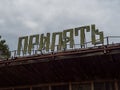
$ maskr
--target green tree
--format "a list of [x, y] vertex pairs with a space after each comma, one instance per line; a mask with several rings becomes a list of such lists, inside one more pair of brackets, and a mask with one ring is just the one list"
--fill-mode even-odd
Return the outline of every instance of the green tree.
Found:
[[7, 46], [6, 41], [1, 39], [1, 35], [0, 37], [0, 58], [9, 58], [10, 57], [10, 53], [8, 45]]

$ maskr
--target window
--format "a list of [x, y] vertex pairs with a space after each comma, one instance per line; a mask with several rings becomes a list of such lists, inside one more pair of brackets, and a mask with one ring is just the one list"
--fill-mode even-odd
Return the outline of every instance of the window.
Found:
[[91, 90], [91, 84], [87, 83], [83, 83], [85, 84], [73, 84], [72, 86], [72, 90]]
[[11, 89], [0, 89], [1, 90], [13, 90]]
[[69, 90], [69, 86], [67, 85], [59, 85], [55, 86], [51, 86], [51, 90]]
[[118, 82], [118, 90], [120, 90], [120, 82]]
[[94, 85], [94, 90], [115, 90], [114, 83], [112, 82], [95, 82]]
[[44, 86], [40, 87], [33, 87], [32, 90], [49, 90], [49, 87], [47, 86]]
[[30, 88], [16, 88], [13, 90], [30, 90]]

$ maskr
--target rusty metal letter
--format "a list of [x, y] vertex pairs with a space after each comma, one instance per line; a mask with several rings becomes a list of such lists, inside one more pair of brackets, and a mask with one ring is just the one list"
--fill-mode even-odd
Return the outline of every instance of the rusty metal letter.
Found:
[[88, 32], [90, 32], [90, 26], [85, 26], [81, 27], [75, 28], [75, 36], [78, 36], [78, 32], [80, 29], [80, 43], [81, 47], [85, 45], [86, 40], [85, 39], [85, 30]]
[[[31, 55], [32, 50], [34, 49], [34, 45], [38, 45], [39, 43], [39, 34], [35, 35], [31, 35], [29, 40], [28, 53]], [[35, 40], [35, 41], [34, 42], [34, 40]]]
[[27, 52], [28, 42], [28, 36], [23, 36], [25, 37], [19, 37], [18, 45], [17, 54], [18, 55], [22, 54], [21, 53], [22, 50], [24, 56]]
[[[92, 29], [91, 33], [92, 43], [94, 45], [99, 44], [103, 44], [104, 42], [104, 37], [103, 32], [99, 32], [99, 30], [97, 29], [95, 29], [95, 25], [91, 25], [91, 31]], [[96, 35], [99, 35], [99, 40], [96, 39]]]
[[54, 51], [55, 47], [56, 37], [58, 34], [59, 38], [57, 48], [57, 50], [61, 50], [62, 46], [62, 32], [56, 32], [52, 34], [52, 40], [51, 51]]
[[[67, 29], [69, 30], [64, 30], [63, 33], [63, 48], [66, 49], [67, 47], [67, 43], [70, 42], [70, 48], [73, 48], [74, 44], [74, 38], [73, 33], [73, 29]], [[66, 35], [69, 33], [69, 36]]]
[[41, 34], [40, 39], [40, 44], [39, 47], [40, 45], [39, 50], [43, 50], [43, 49], [47, 51], [49, 51], [50, 41], [50, 33], [47, 33], [47, 36], [44, 36], [44, 34]]

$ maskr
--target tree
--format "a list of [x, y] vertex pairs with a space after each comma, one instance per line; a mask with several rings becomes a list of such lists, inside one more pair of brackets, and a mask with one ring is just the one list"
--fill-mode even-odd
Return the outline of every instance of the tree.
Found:
[[7, 46], [6, 41], [1, 39], [1, 35], [0, 37], [0, 58], [9, 58], [10, 57], [10, 53], [8, 45]]

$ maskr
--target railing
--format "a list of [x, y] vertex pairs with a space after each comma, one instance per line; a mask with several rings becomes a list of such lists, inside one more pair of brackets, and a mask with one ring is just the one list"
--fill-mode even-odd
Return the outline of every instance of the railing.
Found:
[[[105, 45], [114, 45], [120, 43], [120, 36], [106, 36], [108, 37], [104, 37], [104, 43], [102, 44], [92, 45], [92, 42], [91, 41], [89, 42], [84, 43], [84, 45], [76, 44], [75, 43], [73, 48], [69, 48], [69, 44], [67, 44], [67, 47], [62, 50], [59, 50], [57, 49], [59, 45], [57, 45], [55, 46], [55, 50], [53, 51], [49, 50], [51, 51], [47, 51], [43, 49], [44, 50], [37, 50], [33, 48], [33, 50], [31, 50], [31, 54], [28, 53], [26, 54], [23, 53], [23, 50], [19, 51], [21, 52], [20, 55], [17, 55], [17, 50], [11, 51], [10, 50], [11, 56], [10, 58], [20, 57], [31, 56], [32, 55], [45, 54], [53, 53], [56, 52], [54, 53], [61, 52], [77, 49], [83, 49], [94, 48]], [[98, 40], [99, 42], [99, 39]]]

